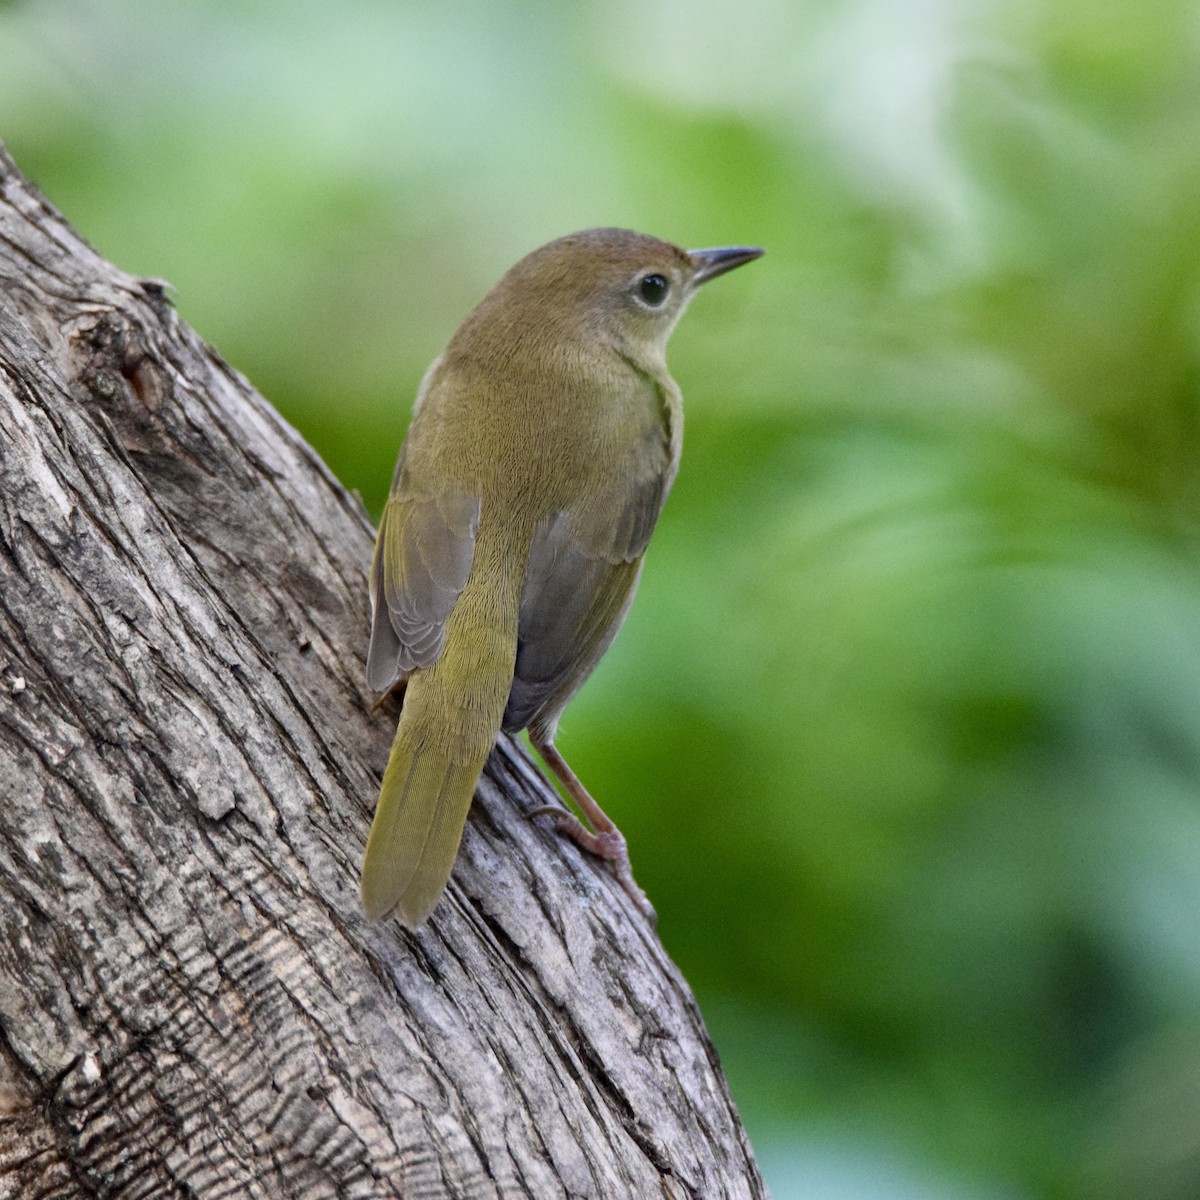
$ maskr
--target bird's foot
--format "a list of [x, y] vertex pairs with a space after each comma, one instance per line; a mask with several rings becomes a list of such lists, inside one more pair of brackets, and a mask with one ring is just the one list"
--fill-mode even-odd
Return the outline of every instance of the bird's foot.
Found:
[[560, 833], [568, 837], [590, 854], [607, 862], [618, 883], [650, 923], [652, 928], [657, 928], [657, 915], [647, 896], [634, 879], [625, 836], [610, 821], [606, 827], [596, 831], [588, 829], [570, 810], [554, 805], [542, 805], [527, 813], [530, 818], [542, 815], [551, 817]]

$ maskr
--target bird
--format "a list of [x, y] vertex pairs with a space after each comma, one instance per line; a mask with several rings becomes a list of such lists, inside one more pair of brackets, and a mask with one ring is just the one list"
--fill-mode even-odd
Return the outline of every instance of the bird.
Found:
[[402, 706], [366, 846], [360, 896], [368, 920], [392, 914], [413, 931], [426, 921], [447, 887], [481, 770], [500, 733], [528, 729], [531, 743], [588, 823], [561, 806], [548, 808], [562, 832], [610, 865], [622, 887], [652, 920], [654, 911], [634, 880], [625, 838], [578, 779], [554, 744], [560, 715], [613, 641], [632, 604], [648, 542], [676, 475], [682, 442], [682, 396], [665, 363], [666, 341], [700, 285], [763, 254], [757, 246], [693, 250], [625, 229], [596, 228], [558, 238], [529, 253], [506, 272], [463, 321], [420, 384], [379, 527], [370, 571], [371, 625], [366, 682], [374, 694], [402, 693]]

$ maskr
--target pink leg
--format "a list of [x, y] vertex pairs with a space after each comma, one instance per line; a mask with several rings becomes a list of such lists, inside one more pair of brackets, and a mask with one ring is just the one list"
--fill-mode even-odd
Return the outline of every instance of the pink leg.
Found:
[[590, 824], [590, 830], [568, 810], [554, 806], [545, 806], [535, 809], [530, 815], [549, 815], [553, 817], [559, 830], [588, 852], [610, 863], [618, 882], [652, 924], [657, 925], [657, 916], [648, 899], [633, 877], [626, 841], [619, 829], [591, 796], [553, 743], [552, 737], [530, 729], [531, 742]]

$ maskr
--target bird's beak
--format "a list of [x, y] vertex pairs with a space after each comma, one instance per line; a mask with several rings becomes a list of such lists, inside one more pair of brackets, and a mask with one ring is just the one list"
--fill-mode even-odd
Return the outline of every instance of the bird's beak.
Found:
[[692, 286], [698, 285], [739, 266], [762, 256], [764, 251], [757, 247], [723, 247], [687, 251], [695, 269], [691, 282]]

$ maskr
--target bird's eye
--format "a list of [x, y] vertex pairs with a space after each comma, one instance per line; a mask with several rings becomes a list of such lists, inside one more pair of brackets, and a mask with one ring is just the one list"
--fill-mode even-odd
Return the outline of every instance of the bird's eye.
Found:
[[657, 307], [663, 304], [667, 296], [670, 285], [668, 280], [662, 274], [652, 273], [641, 278], [638, 285], [638, 292], [642, 300], [647, 304], [653, 307]]

